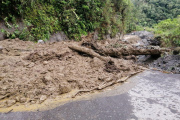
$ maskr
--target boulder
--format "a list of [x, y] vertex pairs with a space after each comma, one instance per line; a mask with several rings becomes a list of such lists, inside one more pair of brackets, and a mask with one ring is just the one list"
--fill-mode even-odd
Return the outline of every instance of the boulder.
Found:
[[152, 32], [144, 31], [137, 31], [133, 32], [127, 35], [135, 35], [139, 36], [142, 40], [142, 41], [144, 44], [145, 45], [150, 45], [152, 40], [154, 39], [154, 34]]
[[48, 42], [58, 42], [66, 40], [70, 40], [69, 39], [65, 34], [65, 33], [61, 31], [62, 32], [58, 32], [52, 35], [51, 36]]

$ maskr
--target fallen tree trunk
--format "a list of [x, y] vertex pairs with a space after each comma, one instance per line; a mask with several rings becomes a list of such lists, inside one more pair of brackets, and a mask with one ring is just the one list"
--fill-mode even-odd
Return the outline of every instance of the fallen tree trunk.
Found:
[[91, 49], [85, 47], [74, 45], [70, 45], [69, 48], [78, 52], [83, 53], [84, 53], [93, 57], [96, 57], [105, 62], [105, 69], [104, 70], [110, 73], [119, 73], [120, 71], [118, 67], [117, 69], [117, 65], [116, 67], [114, 60], [109, 57], [102, 56], [95, 52]]
[[159, 48], [149, 47], [152, 49], [144, 48], [136, 48], [132, 46], [130, 47], [113, 48], [107, 48], [98, 46], [95, 42], [86, 42], [81, 44], [83, 45], [81, 46], [86, 46], [90, 47], [96, 52], [101, 55], [115, 57], [121, 58], [122, 56], [137, 55], [159, 55], [165, 52], [169, 52], [169, 49]]
[[96, 57], [103, 61], [107, 62], [111, 60], [110, 58], [102, 56], [95, 52], [91, 49], [84, 47], [76, 45], [70, 45], [69, 48], [78, 52], [85, 53], [88, 55], [93, 56], [91, 57]]

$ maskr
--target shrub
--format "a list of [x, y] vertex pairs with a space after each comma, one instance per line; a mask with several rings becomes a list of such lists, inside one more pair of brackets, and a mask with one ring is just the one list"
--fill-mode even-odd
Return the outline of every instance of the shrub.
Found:
[[161, 36], [163, 41], [166, 41], [164, 42], [168, 45], [171, 45], [180, 46], [180, 16], [176, 17], [178, 18], [164, 20], [159, 23], [158, 24], [154, 26], [155, 30], [155, 33]]

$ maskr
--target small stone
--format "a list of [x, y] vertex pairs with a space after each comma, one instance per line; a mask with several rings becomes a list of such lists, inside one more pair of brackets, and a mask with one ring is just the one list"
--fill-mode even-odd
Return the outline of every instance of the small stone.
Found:
[[16, 41], [21, 40], [19, 38], [15, 38]]
[[35, 101], [31, 101], [31, 104], [35, 104], [37, 102]]
[[7, 90], [8, 87], [6, 86], [2, 86], [3, 91], [4, 90]]
[[47, 96], [46, 95], [42, 95], [40, 98], [40, 103], [44, 102], [47, 98]]
[[50, 62], [47, 61], [44, 61], [43, 64], [46, 65]]
[[71, 91], [71, 87], [68, 85], [59, 85], [59, 94], [62, 94], [67, 93]]
[[40, 44], [43, 44], [46, 43], [42, 40], [38, 40], [39, 45]]
[[35, 66], [35, 63], [32, 63], [28, 65], [28, 68], [31, 68]]
[[24, 103], [28, 100], [25, 98], [20, 98], [19, 101], [20, 103]]
[[20, 56], [20, 53], [16, 51], [14, 52], [14, 56]]
[[46, 74], [45, 77], [44, 77], [46, 81], [52, 81], [53, 79], [50, 74]]
[[64, 74], [60, 73], [58, 73], [59, 78], [60, 77], [64, 77]]
[[16, 101], [19, 102], [20, 100], [20, 98], [18, 97], [16, 97]]
[[16, 102], [16, 100], [7, 100], [7, 106], [9, 107], [15, 104]]
[[31, 63], [26, 62], [23, 63], [24, 66], [27, 66]]

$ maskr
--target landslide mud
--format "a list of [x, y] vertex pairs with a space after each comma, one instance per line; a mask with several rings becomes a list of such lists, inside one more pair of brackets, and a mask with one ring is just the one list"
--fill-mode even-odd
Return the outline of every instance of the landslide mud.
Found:
[[0, 45], [2, 46], [2, 50], [0, 53], [0, 108], [6, 108], [14, 105], [18, 106], [19, 105], [40, 104], [49, 99], [53, 99], [57, 97], [68, 93], [74, 90], [84, 91], [83, 90], [88, 91], [102, 84], [107, 84], [111, 85], [110, 82], [123, 78], [129, 77], [135, 73], [142, 71], [142, 67], [135, 65], [133, 61], [131, 60], [118, 59], [112, 58], [115, 62], [115, 68], [113, 64], [108, 64], [96, 57], [92, 57], [72, 51], [68, 46], [73, 44], [79, 44], [75, 42], [63, 42], [43, 44], [37, 44], [32, 42], [26, 41], [22, 41], [18, 39], [8, 40], [0, 41]]

